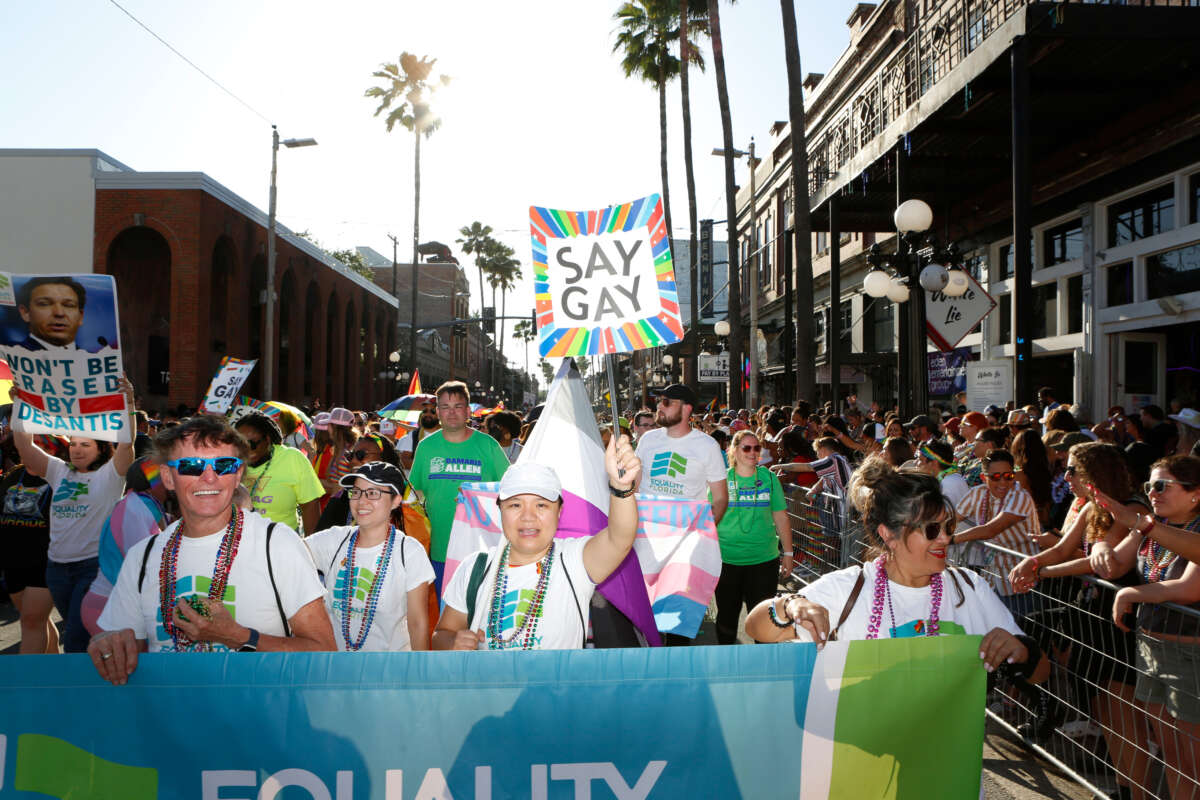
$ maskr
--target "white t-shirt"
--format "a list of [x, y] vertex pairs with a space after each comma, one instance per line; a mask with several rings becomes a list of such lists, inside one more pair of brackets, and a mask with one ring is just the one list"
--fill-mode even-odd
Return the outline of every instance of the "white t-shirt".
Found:
[[940, 484], [943, 495], [950, 501], [956, 509], [971, 489], [962, 475], [956, 472], [951, 472], [940, 479]]
[[[164, 547], [180, 523], [176, 522], [153, 539], [140, 594], [137, 586], [146, 545], [140, 543], [129, 550], [123, 562], [116, 585], [97, 623], [101, 630], [132, 629], [138, 639], [146, 639], [149, 653], [179, 650], [162, 625], [159, 577]], [[243, 532], [227, 583], [224, 604], [237, 623], [269, 635], [281, 636], [285, 633], [267, 565], [266, 538], [269, 521], [255, 512], [244, 512]], [[305, 605], [325, 595], [309, 552], [298, 535], [284, 524], [276, 524], [271, 538], [271, 566], [284, 613], [289, 620]], [[201, 537], [183, 537], [178, 552], [176, 587], [177, 599], [196, 594], [206, 598], [224, 530]], [[213, 644], [213, 650], [226, 650], [223, 646]]]
[[[581, 649], [584, 644], [590, 603], [595, 589], [583, 563], [583, 551], [589, 536], [569, 539], [558, 539], [541, 620], [538, 624], [534, 649]], [[447, 606], [466, 614], [468, 583], [477, 558], [486, 558], [489, 566], [477, 594], [473, 618], [469, 627], [472, 631], [486, 630], [499, 566], [499, 556], [504, 547], [503, 543], [488, 551], [482, 551], [462, 561], [445, 590], [443, 600]], [[507, 593], [503, 600], [501, 635], [506, 638], [512, 635], [518, 615], [522, 621], [533, 597], [538, 580], [537, 561], [520, 567], [508, 567], [507, 572]], [[489, 649], [485, 641], [479, 649]]]
[[[1009, 611], [982, 577], [964, 570], [948, 570], [943, 571], [943, 590], [939, 614], [939, 631], [941, 635], [982, 635], [998, 627], [1016, 635], [1023, 634]], [[908, 587], [889, 581], [890, 606], [884, 601], [878, 638], [907, 638], [925, 635], [931, 610], [931, 587]], [[859, 568], [855, 566], [824, 575], [803, 589], [801, 593], [809, 600], [826, 608], [831, 627], [836, 626], [858, 577]], [[838, 632], [838, 640], [864, 640], [867, 635], [876, 575], [874, 560], [863, 564], [866, 579], [852, 610]], [[959, 588], [964, 601], [959, 605]], [[895, 611], [895, 622], [892, 617], [891, 609]]]
[[[407, 620], [407, 592], [424, 583], [433, 583], [434, 572], [423, 547], [416, 539], [398, 532], [382, 587], [379, 592], [374, 618], [363, 645], [362, 651], [398, 651], [411, 649]], [[347, 650], [342, 628], [345, 611], [342, 596], [350, 533], [356, 526], [336, 526], [317, 533], [304, 540], [324, 578], [326, 593], [325, 605], [333, 626], [338, 650]], [[350, 636], [357, 638], [364, 620], [367, 595], [375, 576], [384, 547], [383, 542], [370, 548], [356, 548], [354, 584], [357, 588], [351, 601], [350, 622]]]
[[111, 459], [97, 470], [84, 473], [77, 472], [61, 459], [49, 456], [45, 479], [53, 491], [50, 509], [50, 541], [48, 558], [61, 564], [80, 561], [98, 556], [101, 528], [124, 492], [124, 478], [117, 473]]
[[704, 432], [693, 429], [687, 435], [675, 438], [669, 436], [665, 428], [656, 428], [644, 434], [638, 441], [636, 453], [643, 463], [640, 490], [645, 493], [704, 500], [708, 498], [709, 484], [713, 482], [724, 482], [727, 470], [717, 441]]
[[[416, 445], [420, 443], [416, 435], [423, 430], [419, 427], [412, 430], [407, 433], [397, 441], [396, 446], [397, 452], [406, 452], [411, 453], [415, 451]], [[440, 429], [438, 428], [433, 428], [424, 432], [421, 438], [425, 438]]]

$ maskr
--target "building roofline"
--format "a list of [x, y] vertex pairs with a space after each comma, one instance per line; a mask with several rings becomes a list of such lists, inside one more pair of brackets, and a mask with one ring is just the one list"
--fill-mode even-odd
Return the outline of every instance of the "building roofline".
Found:
[[123, 172], [135, 172], [132, 168], [112, 157], [100, 150], [92, 148], [64, 148], [60, 149], [22, 148], [0, 148], [0, 158], [7, 157], [87, 157], [103, 161]]
[[[237, 211], [266, 229], [269, 223], [269, 215], [203, 172], [98, 172], [95, 177], [96, 190], [195, 190], [204, 192]], [[276, 219], [277, 234], [293, 246], [367, 290], [394, 307], [399, 307], [398, 300], [366, 278], [330, 256], [310, 241], [301, 237]], [[48, 151], [35, 151], [43, 154]]]

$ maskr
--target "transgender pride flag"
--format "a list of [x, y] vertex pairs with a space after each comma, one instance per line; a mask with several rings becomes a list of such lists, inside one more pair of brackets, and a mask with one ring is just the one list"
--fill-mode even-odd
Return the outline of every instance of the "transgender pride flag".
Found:
[[[659, 632], [695, 637], [720, 575], [720, 551], [710, 503], [638, 494], [639, 526], [633, 554], [597, 589], [653, 643], [657, 645]], [[557, 472], [563, 487], [564, 505], [559, 528], [559, 537], [589, 536], [606, 527], [609, 496], [600, 435], [582, 380], [568, 358], [559, 369], [533, 433], [517, 460], [548, 464]], [[446, 582], [462, 560], [479, 550], [495, 547], [502, 537], [495, 501], [498, 483], [462, 485], [447, 550]]]

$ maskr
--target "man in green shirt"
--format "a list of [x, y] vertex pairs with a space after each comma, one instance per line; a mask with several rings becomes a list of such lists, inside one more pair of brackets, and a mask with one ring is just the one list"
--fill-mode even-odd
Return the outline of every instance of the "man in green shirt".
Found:
[[442, 429], [421, 439], [414, 454], [410, 479], [412, 486], [424, 495], [425, 508], [431, 523], [430, 557], [435, 573], [435, 591], [441, 596], [446, 553], [460, 484], [468, 482], [484, 482], [499, 481], [510, 463], [495, 439], [468, 427], [470, 412], [469, 393], [465, 382], [448, 381], [436, 389], [438, 415]]

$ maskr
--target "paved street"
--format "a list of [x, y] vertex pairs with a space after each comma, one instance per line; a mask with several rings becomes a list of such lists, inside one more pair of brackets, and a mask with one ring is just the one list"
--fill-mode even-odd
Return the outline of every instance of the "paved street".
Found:
[[[986, 800], [1033, 800], [1038, 797], [1053, 800], [1087, 800], [1092, 796], [1051, 767], [1031, 757], [1020, 743], [1008, 736], [999, 727], [989, 723], [984, 746], [984, 792]], [[0, 602], [0, 655], [16, 654], [19, 642], [19, 627], [15, 610], [11, 604]], [[706, 618], [697, 641], [705, 644], [715, 644], [715, 630], [711, 620]], [[742, 633], [743, 642], [750, 642]], [[54, 620], [60, 619], [55, 611]]]

